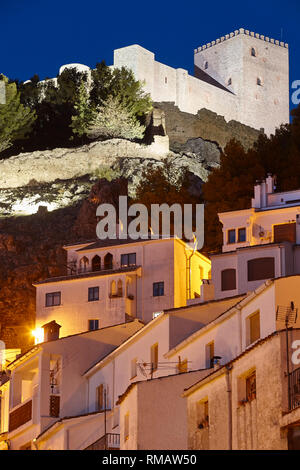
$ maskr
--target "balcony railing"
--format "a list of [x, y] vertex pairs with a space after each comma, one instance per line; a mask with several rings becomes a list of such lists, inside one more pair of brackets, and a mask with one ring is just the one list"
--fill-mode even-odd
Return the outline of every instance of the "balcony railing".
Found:
[[120, 434], [108, 433], [107, 434], [103, 436], [85, 449], [86, 450], [118, 450], [120, 447]]
[[32, 419], [32, 400], [29, 400], [22, 405], [20, 406], [9, 414], [9, 432], [11, 432]]
[[115, 270], [130, 268], [134, 269], [138, 267], [137, 265], [125, 265], [117, 262], [113, 262], [113, 263], [108, 264], [95, 267], [95, 266], [78, 267], [78, 268], [69, 266], [68, 271], [68, 275], [81, 274], [95, 273], [99, 272]]
[[289, 400], [289, 406], [290, 410], [292, 410], [300, 406], [300, 367], [295, 370], [289, 374], [290, 395]]

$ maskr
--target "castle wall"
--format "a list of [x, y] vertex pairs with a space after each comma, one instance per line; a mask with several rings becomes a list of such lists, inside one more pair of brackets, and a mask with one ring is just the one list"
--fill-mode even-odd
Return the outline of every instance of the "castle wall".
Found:
[[168, 154], [169, 150], [169, 140], [167, 136], [154, 136], [154, 142], [150, 145], [143, 145], [122, 139], [114, 139], [101, 142], [99, 141], [78, 148], [70, 149], [57, 149], [22, 153], [5, 160], [0, 161], [0, 189], [15, 188], [27, 185], [31, 180], [35, 180], [39, 182], [51, 182], [57, 179], [70, 179], [92, 173], [103, 166], [110, 166], [119, 158], [149, 158], [160, 160]]

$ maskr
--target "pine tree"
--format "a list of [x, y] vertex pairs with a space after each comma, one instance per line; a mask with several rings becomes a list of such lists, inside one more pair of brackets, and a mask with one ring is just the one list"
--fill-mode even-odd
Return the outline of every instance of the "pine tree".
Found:
[[75, 113], [72, 117], [72, 122], [70, 126], [72, 129], [73, 133], [82, 136], [86, 134], [89, 127], [95, 115], [95, 111], [91, 107], [86, 85], [83, 81], [82, 81], [78, 91], [78, 95], [77, 100], [74, 106]]
[[2, 79], [5, 81], [6, 103], [0, 105], [0, 152], [1, 152], [10, 147], [15, 140], [22, 139], [28, 135], [32, 129], [33, 124], [36, 118], [35, 113], [33, 112], [27, 107], [20, 103], [20, 94], [17, 90], [17, 87], [15, 83], [8, 83], [8, 79], [2, 75]]

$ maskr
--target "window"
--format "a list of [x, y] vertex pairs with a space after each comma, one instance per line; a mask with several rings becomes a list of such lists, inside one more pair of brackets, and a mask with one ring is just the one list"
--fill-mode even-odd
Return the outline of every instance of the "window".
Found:
[[113, 265], [113, 255], [111, 253], [107, 253], [104, 258], [104, 267], [105, 271], [107, 269], [112, 269]]
[[99, 287], [92, 287], [88, 288], [88, 301], [95, 301], [99, 300]]
[[88, 271], [89, 260], [88, 259], [85, 255], [84, 257], [80, 259], [80, 265], [79, 272], [84, 272]]
[[247, 266], [248, 264], [248, 281], [262, 280], [266, 279], [275, 278], [275, 268], [274, 257], [266, 257], [264, 258], [259, 258], [253, 259], [248, 261]]
[[165, 84], [167, 84], [167, 77], [165, 77]]
[[124, 442], [126, 442], [129, 438], [129, 413], [126, 413], [124, 416]]
[[254, 47], [252, 47], [251, 50], [251, 55], [252, 57], [256, 57], [256, 51]]
[[273, 229], [274, 237], [274, 242], [277, 243], [285, 241], [289, 241], [293, 243], [297, 242], [296, 241], [296, 224], [297, 223], [294, 222], [290, 223], [274, 225]]
[[100, 271], [101, 269], [101, 258], [97, 255], [95, 255], [92, 260], [92, 271]]
[[254, 371], [247, 377], [246, 378], [246, 398], [248, 402], [252, 401], [252, 400], [256, 399], [256, 371]]
[[232, 268], [228, 269], [226, 269], [222, 271], [221, 272], [221, 290], [224, 291], [228, 290], [232, 290], [236, 289], [236, 270]]
[[155, 344], [151, 346], [151, 355], [150, 353], [151, 359], [151, 370], [153, 371], [157, 370], [158, 366], [158, 343], [155, 343]]
[[258, 77], [257, 80], [257, 84], [258, 86], [262, 86], [262, 82], [261, 78]]
[[113, 279], [113, 281], [111, 281], [110, 292], [110, 296], [113, 297], [117, 295], [116, 287], [116, 283]]
[[196, 407], [197, 423], [197, 427], [200, 429], [207, 428], [209, 425], [209, 408], [208, 401], [206, 398], [205, 400], [201, 400], [197, 402]]
[[231, 244], [236, 242], [236, 234], [235, 229], [230, 229], [229, 231], [228, 229], [228, 233], [227, 242], [229, 244]]
[[244, 228], [239, 228], [238, 231], [238, 241], [239, 243], [247, 241], [246, 240], [246, 228], [242, 227]]
[[135, 358], [131, 360], [131, 379], [136, 377], [137, 375], [137, 358]]
[[89, 325], [89, 331], [91, 331], [99, 329], [99, 320], [97, 319], [91, 319], [88, 321]]
[[118, 297], [122, 297], [123, 295], [123, 285], [122, 280], [119, 279], [117, 285], [117, 295]]
[[46, 306], [57, 306], [61, 304], [61, 292], [54, 292], [52, 293], [47, 293], [46, 296]]
[[259, 311], [258, 311], [246, 318], [246, 340], [247, 346], [253, 343], [259, 339], [260, 337], [260, 315]]
[[164, 294], [164, 282], [155, 282], [157, 283], [153, 283], [153, 296], [163, 296]]
[[228, 86], [232, 85], [232, 80], [233, 79], [229, 78], [227, 84]]
[[208, 69], [208, 62], [206, 61], [204, 65], [204, 68], [205, 70]]
[[104, 399], [104, 386], [105, 385], [101, 384], [96, 388], [96, 405], [97, 411], [100, 411], [104, 409], [104, 404], [105, 406]]
[[207, 344], [205, 348], [206, 356], [206, 368], [212, 368], [214, 365], [214, 341], [213, 341], [208, 344]]
[[122, 267], [131, 266], [135, 266], [136, 264], [136, 253], [131, 253], [129, 254], [122, 254], [121, 257], [121, 265]]

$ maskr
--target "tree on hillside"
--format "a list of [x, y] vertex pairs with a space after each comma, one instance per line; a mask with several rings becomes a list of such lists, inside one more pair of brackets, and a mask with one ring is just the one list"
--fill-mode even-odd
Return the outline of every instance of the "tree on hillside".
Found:
[[96, 69], [92, 71], [92, 88], [90, 94], [91, 103], [95, 108], [110, 96], [116, 98], [136, 117], [143, 117], [151, 111], [152, 107], [152, 101], [150, 95], [144, 92], [143, 87], [143, 83], [135, 79], [133, 72], [125, 67], [113, 69], [111, 69], [103, 62], [96, 65]]
[[78, 134], [76, 135], [82, 136], [86, 135], [89, 128], [92, 122], [95, 117], [95, 112], [91, 106], [88, 94], [87, 88], [84, 82], [82, 80], [78, 93], [77, 99], [74, 105], [75, 114], [71, 118], [72, 122], [71, 122], [70, 126], [72, 130], [73, 134]]
[[5, 81], [5, 91], [6, 97], [5, 104], [0, 104], [0, 152], [4, 151], [12, 145], [15, 140], [25, 138], [31, 131], [36, 118], [35, 113], [31, 111], [29, 107], [24, 106], [20, 101], [20, 94], [17, 90], [17, 87], [15, 83], [9, 83], [7, 78], [3, 76], [0, 77]]
[[119, 98], [109, 95], [96, 110], [92, 122], [89, 126], [87, 131], [87, 135], [92, 138], [104, 137], [111, 138], [142, 139], [144, 134], [145, 128], [140, 123], [132, 112], [121, 102]]

